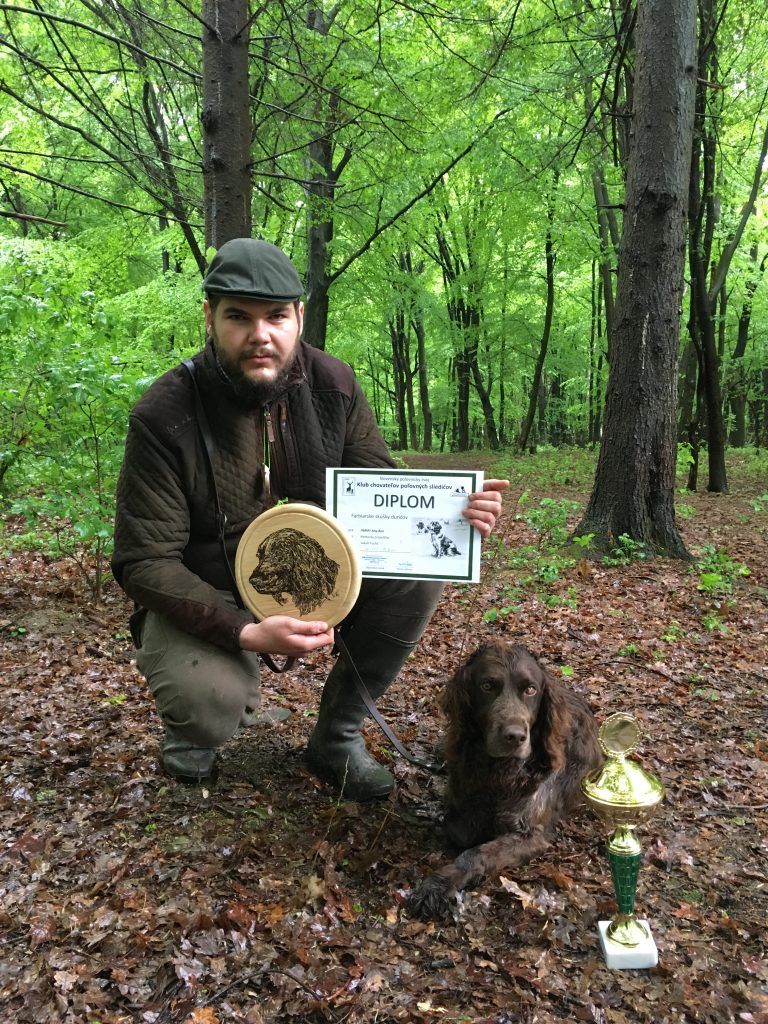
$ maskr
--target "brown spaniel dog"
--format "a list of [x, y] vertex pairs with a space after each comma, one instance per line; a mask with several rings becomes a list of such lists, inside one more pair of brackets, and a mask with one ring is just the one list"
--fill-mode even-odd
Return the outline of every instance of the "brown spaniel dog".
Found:
[[449, 841], [465, 852], [414, 888], [407, 907], [412, 914], [428, 919], [447, 916], [457, 891], [509, 870], [540, 854], [548, 845], [557, 822], [580, 801], [582, 777], [602, 762], [595, 719], [584, 700], [551, 677], [524, 646], [484, 645], [461, 667], [449, 683], [442, 704], [448, 719], [445, 752], [448, 780], [445, 802], [445, 825]]

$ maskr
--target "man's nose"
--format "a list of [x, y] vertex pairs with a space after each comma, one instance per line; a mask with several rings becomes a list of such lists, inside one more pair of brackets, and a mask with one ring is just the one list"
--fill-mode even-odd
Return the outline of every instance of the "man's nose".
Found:
[[252, 320], [250, 334], [251, 340], [259, 342], [269, 341], [269, 320], [265, 318], [257, 317]]

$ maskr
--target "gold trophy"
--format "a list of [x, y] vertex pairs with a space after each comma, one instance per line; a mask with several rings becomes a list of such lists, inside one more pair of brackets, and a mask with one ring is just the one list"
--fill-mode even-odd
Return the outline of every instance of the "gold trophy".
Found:
[[646, 919], [637, 919], [634, 912], [634, 903], [641, 857], [641, 847], [634, 833], [637, 826], [649, 819], [664, 795], [664, 787], [658, 779], [626, 756], [635, 750], [640, 739], [640, 730], [635, 719], [628, 714], [617, 713], [608, 717], [600, 728], [599, 737], [601, 747], [607, 758], [603, 766], [590, 773], [582, 782], [582, 790], [593, 811], [612, 832], [606, 846], [619, 910], [611, 921], [598, 921], [601, 946], [608, 967], [614, 969], [640, 969], [655, 966], [658, 962], [658, 951]]

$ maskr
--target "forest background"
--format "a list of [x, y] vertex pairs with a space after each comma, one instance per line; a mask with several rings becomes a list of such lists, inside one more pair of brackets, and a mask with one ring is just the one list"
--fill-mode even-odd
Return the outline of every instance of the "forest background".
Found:
[[[539, 0], [248, 5], [244, 0], [31, 0], [0, 4], [0, 660], [5, 713], [0, 721], [0, 1006], [13, 1022], [326, 1024], [369, 1022], [676, 1024], [768, 1021], [766, 934], [765, 682], [768, 678], [768, 308], [767, 285], [768, 24], [758, 0]], [[366, 740], [398, 776], [394, 800], [373, 809], [345, 803], [306, 772], [301, 759], [329, 658], [263, 682], [264, 699], [294, 712], [282, 726], [239, 733], [223, 751], [220, 789], [173, 787], [157, 768], [158, 725], [127, 634], [128, 603], [108, 574], [114, 490], [130, 407], [154, 377], [204, 344], [200, 283], [207, 257], [225, 238], [254, 233], [286, 248], [307, 282], [307, 340], [352, 363], [392, 447], [409, 466], [471, 466], [512, 481], [477, 587], [453, 587], [381, 709], [404, 740], [428, 758], [440, 743], [439, 687], [475, 641], [525, 642], [602, 714], [631, 710], [646, 736], [637, 755], [668, 787], [656, 820], [644, 827], [640, 899], [661, 949], [656, 971], [608, 972], [597, 948], [596, 919], [613, 914], [602, 836], [585, 814], [569, 825], [541, 861], [466, 896], [442, 926], [407, 920], [407, 888], [442, 861], [439, 778], [395, 760], [372, 728]], [[647, 317], [660, 326], [646, 347]]]
[[[29, 6], [1, 4], [0, 285], [0, 485], [8, 511], [55, 524], [55, 543], [95, 555], [100, 568], [110, 543], [112, 499], [129, 408], [152, 378], [204, 344], [199, 281], [211, 248], [232, 235], [254, 233], [285, 247], [307, 281], [306, 339], [353, 364], [393, 449], [445, 451], [599, 444], [616, 316], [617, 270], [638, 76], [634, 3], [523, 2], [462, 6], [344, 3], [329, 6], [281, 3], [251, 10], [243, 0], [203, 3], [199, 11], [177, 0], [147, 4], [54, 0]], [[707, 488], [726, 492], [725, 446], [768, 445], [768, 320], [765, 169], [768, 140], [768, 39], [761, 6], [748, 0], [700, 0], [687, 75], [695, 84], [690, 163], [678, 199], [688, 208], [685, 280], [680, 306], [678, 380], [651, 379], [648, 406], [674, 384], [676, 427], [647, 460], [683, 460], [691, 489], [698, 487], [700, 452], [708, 458]], [[612, 531], [642, 542], [658, 540], [630, 517]], [[654, 44], [672, 63], [683, 43], [668, 30]], [[611, 456], [639, 476], [649, 471], [626, 449]], [[662, 116], [651, 95], [641, 119], [657, 130]], [[667, 7], [677, 19], [696, 5], [679, 0]], [[648, 388], [640, 378], [623, 381], [630, 393]]]

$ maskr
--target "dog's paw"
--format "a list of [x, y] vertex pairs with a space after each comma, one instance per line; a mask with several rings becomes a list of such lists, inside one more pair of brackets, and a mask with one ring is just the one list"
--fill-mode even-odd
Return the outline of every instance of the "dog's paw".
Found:
[[445, 878], [439, 875], [431, 875], [416, 886], [410, 895], [406, 905], [409, 915], [424, 920], [441, 920], [451, 916], [455, 905], [454, 893], [450, 882]]

